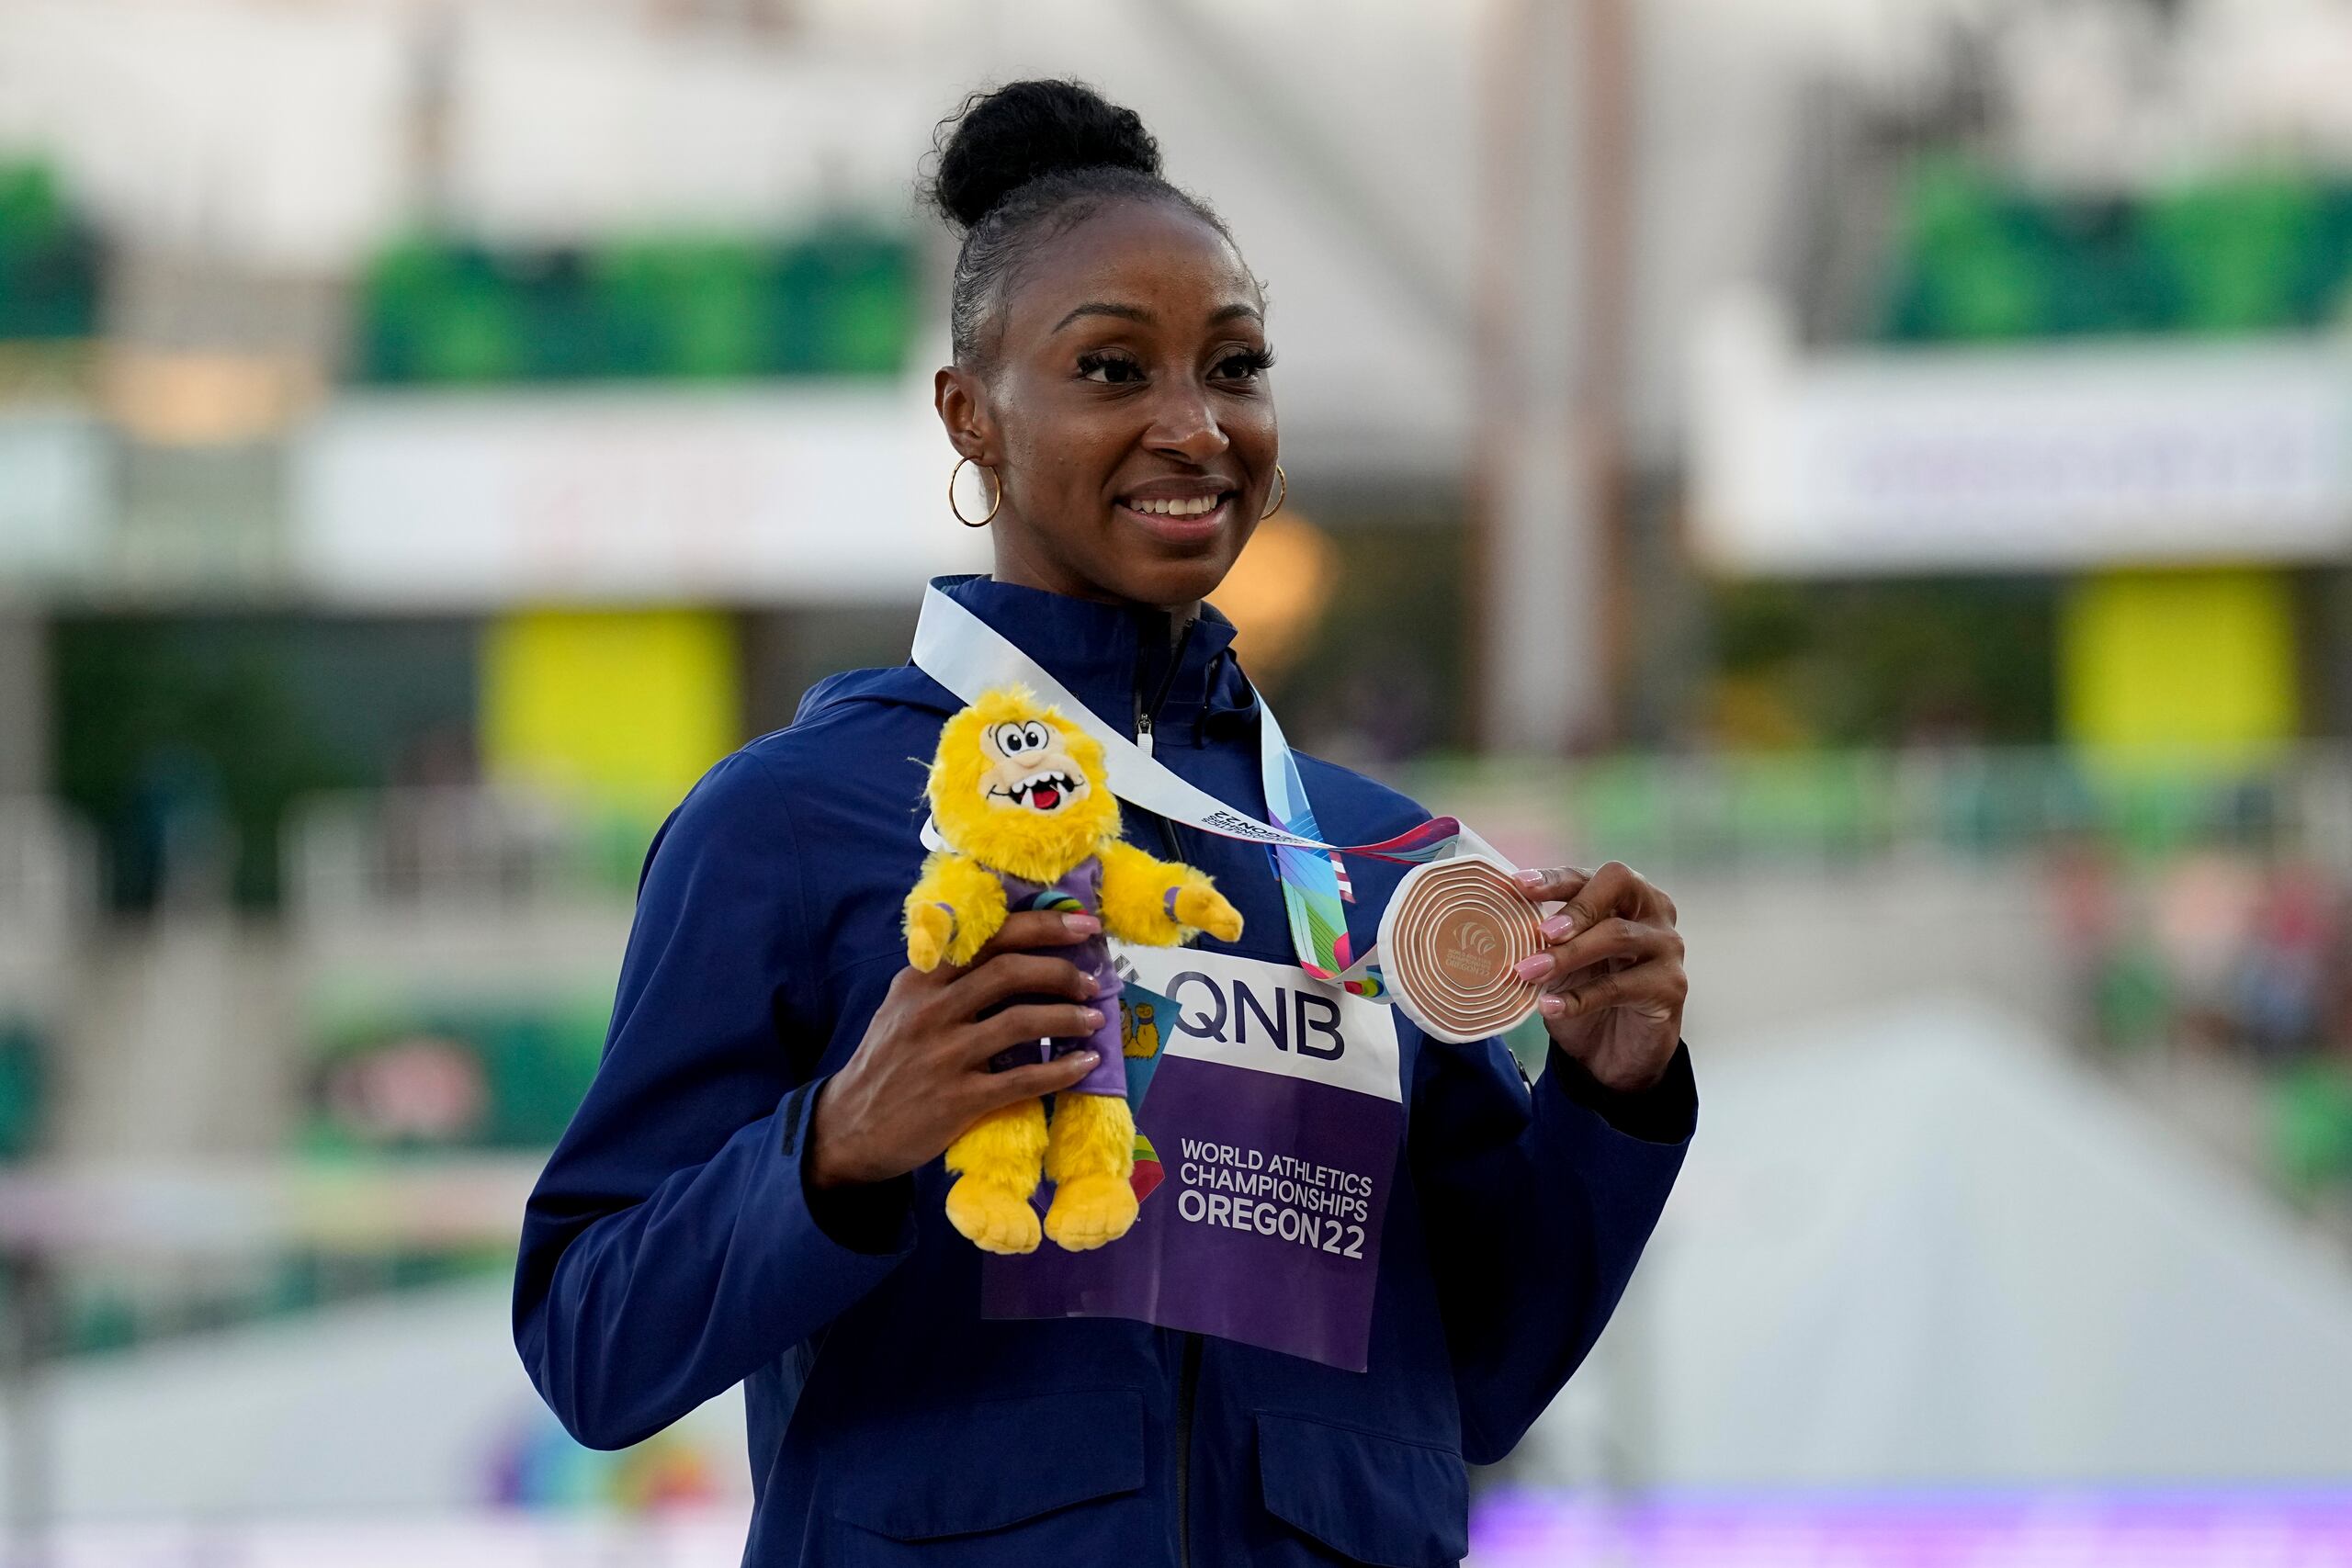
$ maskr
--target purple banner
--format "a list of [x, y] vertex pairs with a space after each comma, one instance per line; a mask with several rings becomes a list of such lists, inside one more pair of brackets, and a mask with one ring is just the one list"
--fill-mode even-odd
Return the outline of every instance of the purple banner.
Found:
[[[1115, 1316], [1241, 1341], [1351, 1371], [1364, 1371], [1383, 1222], [1404, 1132], [1401, 1102], [1331, 1081], [1368, 1070], [1395, 1082], [1394, 1021], [1370, 1003], [1313, 1014], [1314, 1028], [1275, 1032], [1261, 1022], [1290, 1002], [1266, 982], [1231, 960], [1175, 974], [1167, 983], [1178, 1016], [1138, 1114], [1138, 1129], [1161, 1163], [1161, 1181], [1145, 1196], [1136, 1224], [1123, 1239], [1089, 1253], [1067, 1253], [1048, 1243], [1025, 1257], [988, 1256], [982, 1262], [982, 1312], [990, 1318]], [[1299, 972], [1256, 964], [1292, 988], [1326, 989]], [[1241, 1066], [1233, 1057], [1254, 1049], [1266, 1053], [1268, 1067]], [[1258, 1023], [1255, 1040], [1238, 1019]]]

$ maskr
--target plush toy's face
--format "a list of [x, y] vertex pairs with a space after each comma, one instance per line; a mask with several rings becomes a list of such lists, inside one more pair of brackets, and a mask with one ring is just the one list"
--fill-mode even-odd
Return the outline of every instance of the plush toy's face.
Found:
[[989, 865], [1032, 880], [1051, 881], [1118, 833], [1117, 804], [1106, 785], [1102, 749], [1081, 730], [1019, 687], [986, 693], [944, 725], [927, 785], [934, 823], [948, 844]]
[[1011, 719], [985, 727], [980, 732], [980, 747], [989, 762], [981, 773], [980, 789], [992, 807], [1044, 814], [1076, 810], [1093, 786], [1081, 765], [1069, 754], [1070, 735], [1056, 721], [1042, 718]]

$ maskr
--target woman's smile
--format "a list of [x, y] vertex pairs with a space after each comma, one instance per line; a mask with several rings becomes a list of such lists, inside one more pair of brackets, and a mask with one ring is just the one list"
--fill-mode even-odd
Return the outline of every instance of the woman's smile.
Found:
[[1235, 513], [1233, 503], [1238, 487], [1227, 480], [1210, 479], [1153, 481], [1120, 495], [1114, 510], [1125, 521], [1169, 543], [1190, 544], [1213, 539], [1229, 525]]

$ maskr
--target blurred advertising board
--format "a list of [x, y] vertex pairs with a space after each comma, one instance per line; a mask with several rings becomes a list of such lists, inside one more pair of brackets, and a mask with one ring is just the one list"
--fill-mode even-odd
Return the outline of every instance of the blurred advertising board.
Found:
[[1698, 333], [1692, 391], [1694, 545], [1704, 560], [1733, 570], [1783, 575], [2056, 569], [2193, 560], [2284, 561], [2336, 558], [2352, 547], [2352, 353], [2317, 338], [1800, 353], [1770, 303], [1740, 298], [1712, 311]]
[[0, 414], [0, 592], [21, 581], [45, 583], [83, 578], [94, 572], [104, 554], [106, 520], [112, 507], [109, 455], [100, 424], [93, 418], [71, 412], [28, 412]]
[[1610, 1562], [1634, 1568], [1792, 1568], [1798, 1564], [1861, 1568], [2254, 1568], [2257, 1563], [2333, 1568], [2352, 1562], [2352, 1493], [2323, 1486], [2271, 1491], [2224, 1488], [2070, 1488], [2050, 1487], [1657, 1496], [1618, 1503], [1599, 1495], [1500, 1490], [1482, 1496], [1473, 1517], [1471, 1568], [1547, 1568], [1561, 1563]]
[[298, 583], [326, 602], [388, 607], [481, 607], [519, 602], [788, 604], [904, 597], [930, 573], [978, 569], [983, 536], [957, 525], [944, 499], [953, 457], [927, 401], [903, 382], [873, 388], [545, 394], [370, 393], [339, 400], [300, 438], [293, 457], [293, 555]]

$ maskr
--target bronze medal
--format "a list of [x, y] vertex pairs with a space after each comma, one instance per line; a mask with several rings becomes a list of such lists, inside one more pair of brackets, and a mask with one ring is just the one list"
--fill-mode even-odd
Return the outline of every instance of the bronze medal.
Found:
[[1408, 1014], [1431, 1036], [1455, 1044], [1478, 1040], [1513, 1027], [1534, 1010], [1538, 988], [1516, 976], [1513, 965], [1544, 949], [1539, 911], [1497, 863], [1467, 855], [1419, 866], [1402, 880], [1382, 920], [1379, 942], [1382, 974]]

